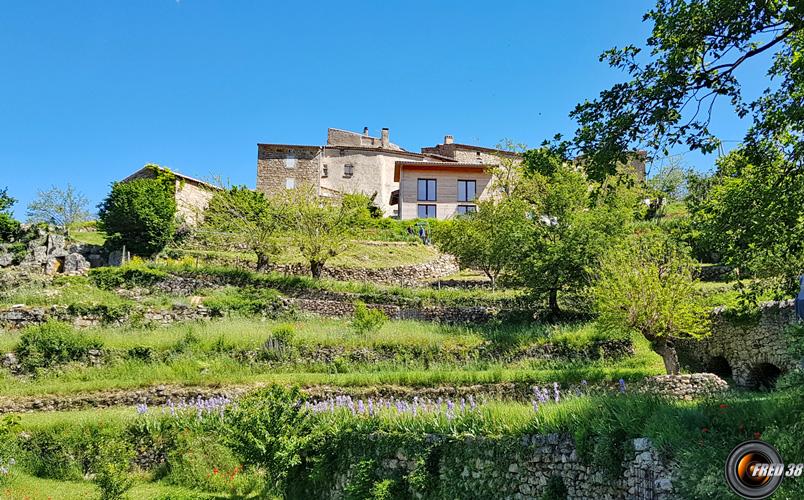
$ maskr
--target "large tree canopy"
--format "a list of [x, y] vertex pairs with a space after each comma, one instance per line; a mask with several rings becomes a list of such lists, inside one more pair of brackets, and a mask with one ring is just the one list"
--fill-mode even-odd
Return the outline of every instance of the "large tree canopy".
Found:
[[[606, 51], [600, 59], [628, 73], [630, 80], [602, 91], [597, 99], [579, 104], [571, 114], [580, 124], [572, 143], [579, 154], [589, 159], [590, 174], [595, 178], [613, 172], [617, 163], [626, 161], [628, 151], [639, 145], [664, 153], [673, 146], [685, 144], [692, 150], [715, 151], [720, 143], [709, 129], [713, 109], [718, 101], [727, 101], [740, 118], [752, 114], [753, 125], [745, 142], [784, 131], [792, 133], [795, 140], [787, 142], [789, 158], [797, 163], [801, 156], [802, 106], [802, 37], [804, 26], [804, 12], [795, 1], [753, 0], [659, 0], [654, 9], [645, 14], [644, 19], [653, 23], [653, 29], [644, 49], [631, 45]], [[741, 91], [740, 68], [765, 63], [771, 79], [763, 95], [748, 102]]]

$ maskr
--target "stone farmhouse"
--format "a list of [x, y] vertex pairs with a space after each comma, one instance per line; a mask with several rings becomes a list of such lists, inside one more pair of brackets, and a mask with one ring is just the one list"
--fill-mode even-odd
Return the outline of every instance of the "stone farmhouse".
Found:
[[451, 135], [446, 136], [442, 144], [423, 148], [418, 153], [407, 151], [390, 141], [388, 128], [383, 128], [379, 137], [370, 136], [367, 128], [361, 133], [329, 128], [325, 145], [258, 144], [257, 190], [273, 196], [302, 184], [315, 186], [322, 196], [337, 196], [343, 194], [362, 193], [373, 197], [375, 205], [387, 216], [405, 219], [422, 218], [445, 218], [474, 209], [474, 201], [488, 195], [489, 176], [487, 168], [501, 163], [503, 157], [518, 158], [515, 153], [477, 146], [455, 143]]
[[147, 165], [120, 181], [127, 182], [142, 178], [155, 178], [161, 168], [162, 172], [169, 173], [175, 177], [175, 198], [179, 222], [191, 226], [195, 226], [200, 222], [214, 192], [220, 188], [209, 183], [154, 165]]

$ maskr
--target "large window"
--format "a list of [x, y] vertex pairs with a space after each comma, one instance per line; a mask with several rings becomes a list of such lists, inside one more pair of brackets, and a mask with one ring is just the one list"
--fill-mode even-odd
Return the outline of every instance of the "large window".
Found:
[[437, 183], [435, 179], [418, 179], [417, 188], [417, 201], [437, 201]]
[[418, 204], [417, 207], [417, 214], [418, 218], [436, 218], [436, 204]]
[[457, 201], [462, 202], [470, 202], [475, 200], [476, 196], [476, 180], [458, 180], [458, 194]]
[[465, 215], [476, 211], [476, 206], [474, 205], [458, 205], [456, 211], [457, 215]]

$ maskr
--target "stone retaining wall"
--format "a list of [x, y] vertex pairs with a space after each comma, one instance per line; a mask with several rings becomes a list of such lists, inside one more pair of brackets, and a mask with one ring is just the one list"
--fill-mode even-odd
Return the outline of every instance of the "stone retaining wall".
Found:
[[674, 375], [663, 375], [646, 378], [637, 387], [638, 392], [656, 395], [668, 396], [676, 399], [689, 400], [694, 398], [711, 396], [728, 390], [728, 384], [716, 375], [711, 373], [698, 373], [694, 374]]
[[78, 328], [96, 327], [104, 325], [120, 326], [130, 321], [133, 315], [138, 315], [137, 320], [159, 325], [168, 325], [175, 322], [208, 319], [214, 317], [213, 313], [208, 309], [202, 306], [195, 306], [175, 305], [170, 309], [149, 308], [144, 310], [133, 310], [119, 317], [111, 318], [98, 314], [73, 314], [67, 306], [33, 307], [18, 305], [7, 309], [0, 310], [0, 328], [9, 329], [18, 329], [41, 324], [50, 319], [67, 322]]
[[[648, 438], [637, 438], [626, 443], [625, 448], [633, 450], [622, 463], [622, 473], [615, 478], [605, 474], [601, 467], [584, 463], [578, 455], [575, 443], [571, 436], [558, 434], [498, 438], [469, 436], [458, 438], [427, 435], [427, 441], [440, 447], [436, 463], [427, 465], [438, 471], [436, 484], [427, 485], [449, 497], [467, 498], [543, 499], [548, 492], [548, 483], [561, 481], [566, 489], [568, 499], [644, 499], [665, 500], [678, 498], [673, 485], [674, 471], [671, 464], [664, 461]], [[419, 466], [411, 453], [402, 449], [389, 452], [383, 445], [384, 436], [372, 436], [365, 448], [344, 462], [354, 467], [333, 478], [330, 491], [314, 492], [329, 499], [346, 498], [344, 489], [355, 472], [354, 465], [371, 456], [376, 464], [375, 474], [379, 477], [396, 478], [409, 474]]]
[[678, 339], [675, 343], [681, 361], [695, 370], [711, 371], [722, 376], [731, 376], [738, 385], [751, 387], [761, 384], [762, 371], [778, 369], [782, 373], [801, 368], [804, 360], [797, 358], [792, 352], [791, 340], [784, 332], [791, 325], [797, 323], [794, 300], [762, 303], [759, 317], [755, 319], [736, 319], [723, 310], [714, 311], [711, 335], [700, 340]]

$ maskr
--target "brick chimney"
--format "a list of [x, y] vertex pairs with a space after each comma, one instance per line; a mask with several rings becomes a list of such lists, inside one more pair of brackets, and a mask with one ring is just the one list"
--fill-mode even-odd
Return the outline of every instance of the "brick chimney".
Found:
[[451, 135], [445, 135], [444, 140], [444, 144], [453, 144], [454, 140], [453, 136]]
[[363, 135], [365, 136], [369, 136], [369, 129], [368, 127], [364, 127], [363, 131]]
[[389, 129], [387, 128], [382, 128], [381, 133], [381, 146], [382, 148], [386, 148], [390, 145], [389, 138]]

